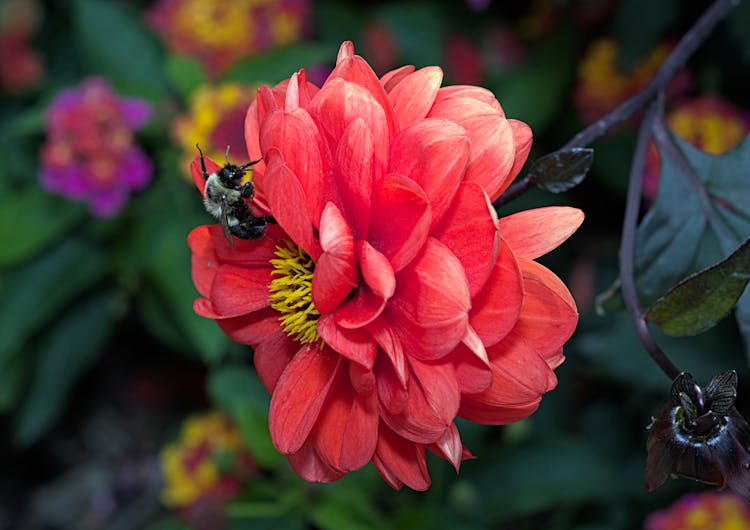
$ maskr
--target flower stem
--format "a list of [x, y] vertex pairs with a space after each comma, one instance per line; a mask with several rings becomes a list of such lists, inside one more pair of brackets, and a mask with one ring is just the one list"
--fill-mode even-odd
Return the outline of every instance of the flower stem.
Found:
[[643, 346], [654, 361], [672, 381], [679, 375], [680, 371], [670, 360], [656, 343], [649, 330], [645, 318], [645, 313], [640, 305], [636, 290], [634, 276], [634, 251], [636, 230], [641, 194], [642, 180], [644, 171], [645, 159], [657, 112], [658, 102], [652, 102], [640, 126], [635, 151], [631, 165], [619, 257], [621, 288], [623, 298], [639, 339]]
[[[683, 36], [651, 80], [645, 87], [600, 119], [578, 133], [559, 149], [561, 150], [587, 146], [617, 124], [627, 119], [635, 112], [653, 100], [659, 93], [664, 92], [672, 79], [715, 28], [728, 14], [731, 9], [739, 4], [739, 0], [716, 0], [704, 13], [689, 31]], [[535, 184], [529, 174], [511, 186], [506, 192], [493, 203], [498, 208], [528, 191]]]

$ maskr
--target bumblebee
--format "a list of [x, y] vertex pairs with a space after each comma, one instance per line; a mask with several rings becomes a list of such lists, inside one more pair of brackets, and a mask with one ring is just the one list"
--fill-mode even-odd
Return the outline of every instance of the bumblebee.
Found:
[[244, 176], [250, 167], [256, 164], [259, 160], [249, 162], [243, 165], [234, 165], [228, 162], [229, 146], [226, 153], [226, 164], [215, 173], [207, 174], [203, 153], [196, 143], [200, 156], [202, 173], [205, 180], [204, 197], [204, 206], [208, 212], [220, 221], [224, 233], [229, 243], [233, 245], [232, 235], [245, 240], [258, 239], [264, 235], [266, 225], [274, 221], [272, 217], [266, 216], [254, 216], [245, 200], [252, 200], [254, 193], [254, 187], [252, 181], [242, 182]]

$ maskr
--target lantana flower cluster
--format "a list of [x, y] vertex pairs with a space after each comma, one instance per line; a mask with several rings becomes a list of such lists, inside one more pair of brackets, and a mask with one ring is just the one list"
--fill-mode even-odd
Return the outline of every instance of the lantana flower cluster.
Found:
[[[675, 134], [706, 153], [717, 155], [724, 153], [739, 144], [750, 132], [750, 112], [715, 95], [680, 101], [668, 114], [666, 120], [669, 127]], [[657, 193], [661, 163], [656, 146], [652, 144], [647, 154], [643, 186], [643, 194], [650, 199], [654, 199]]]
[[[498, 218], [491, 202], [505, 190], [523, 166], [531, 146], [532, 132], [525, 123], [508, 118], [491, 92], [475, 86], [442, 86], [442, 69], [403, 67], [378, 77], [348, 41], [341, 46], [336, 67], [320, 89], [308, 81], [304, 69], [274, 87], [262, 86], [248, 112], [244, 130], [249, 160], [263, 159], [254, 168], [255, 212], [274, 218], [261, 239], [228, 241], [218, 225], [196, 227], [189, 236], [193, 280], [201, 296], [195, 303], [196, 312], [217, 322], [232, 339], [254, 347], [254, 363], [263, 384], [272, 395], [269, 416], [271, 440], [301, 477], [311, 481], [332, 481], [371, 462], [390, 486], [424, 490], [431, 484], [425, 458], [428, 450], [451, 462], [456, 469], [471, 453], [463, 445], [455, 421], [458, 417], [485, 424], [503, 424], [526, 418], [538, 408], [542, 395], [556, 386], [555, 368], [563, 362], [562, 346], [575, 329], [578, 314], [570, 292], [556, 275], [534, 260], [561, 244], [582, 223], [583, 213], [571, 207], [547, 207]], [[197, 158], [191, 166], [197, 187], [203, 191], [204, 181]], [[220, 167], [214, 161], [206, 160], [209, 174]]]
[[[602, 38], [592, 43], [587, 50], [578, 67], [578, 82], [573, 95], [573, 103], [578, 109], [583, 122], [588, 123], [595, 121], [641, 89], [647, 84], [670, 53], [672, 47], [666, 43], [656, 47], [646, 56], [638, 61], [628, 71], [623, 71], [618, 64], [619, 58], [617, 45], [614, 39]], [[675, 94], [682, 92], [690, 83], [687, 72], [680, 72], [670, 84], [670, 93]]]
[[158, 0], [146, 15], [148, 22], [162, 37], [173, 53], [191, 56], [201, 62], [211, 76], [215, 77], [224, 72], [239, 60], [279, 46], [292, 44], [301, 37], [310, 15], [309, 0], [217, 0], [210, 2], [202, 0]]
[[233, 163], [242, 164], [248, 161], [244, 138], [244, 124], [247, 108], [254, 99], [255, 89], [239, 83], [226, 83], [216, 86], [202, 86], [191, 96], [187, 112], [174, 121], [172, 133], [182, 150], [186, 174], [189, 176], [189, 165], [196, 155], [196, 145], [197, 143], [206, 155], [216, 160], [223, 160], [228, 148]]
[[163, 448], [160, 455], [161, 466], [164, 478], [164, 485], [161, 496], [164, 504], [171, 508], [188, 508], [204, 499], [227, 501], [239, 492], [244, 482], [255, 470], [255, 464], [247, 450], [236, 425], [223, 412], [214, 410], [188, 417], [183, 424], [178, 438]]
[[120, 97], [103, 78], [88, 78], [76, 87], [66, 89], [57, 94], [48, 107], [45, 118], [46, 140], [41, 149], [40, 182], [46, 189], [69, 199], [87, 201], [92, 216], [109, 217], [117, 214], [126, 203], [132, 192], [142, 190], [150, 181], [154, 169], [151, 160], [135, 142], [133, 133], [147, 122], [152, 112], [149, 104], [139, 99]]
[[645, 523], [645, 530], [738, 530], [750, 528], [750, 507], [740, 496], [727, 492], [706, 492], [686, 494], [669, 507], [649, 516]]

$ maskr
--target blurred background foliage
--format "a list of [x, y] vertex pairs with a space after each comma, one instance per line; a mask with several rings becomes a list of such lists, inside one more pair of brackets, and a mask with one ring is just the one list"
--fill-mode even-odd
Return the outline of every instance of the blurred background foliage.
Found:
[[[493, 90], [509, 116], [528, 122], [536, 134], [531, 160], [560, 147], [574, 134], [644, 86], [680, 37], [707, 6], [705, 1], [577, 0], [410, 2], [350, 2], [326, 0], [200, 1], [4, 0], [0, 5], [0, 447], [0, 529], [125, 529], [176, 530], [185, 528], [366, 529], [405, 528], [587, 530], [642, 529], [649, 515], [701, 486], [676, 480], [650, 495], [644, 488], [646, 426], [668, 395], [669, 382], [645, 355], [624, 312], [596, 313], [594, 299], [617, 279], [617, 249], [637, 122], [627, 121], [595, 143], [594, 168], [582, 185], [560, 196], [534, 190], [502, 208], [499, 215], [536, 206], [568, 203], [586, 211], [585, 225], [567, 244], [543, 260], [568, 283], [582, 312], [579, 328], [567, 347], [558, 385], [529, 420], [496, 429], [458, 422], [465, 443], [479, 458], [464, 462], [459, 476], [443, 461], [430, 461], [433, 484], [428, 493], [389, 490], [370, 466], [331, 485], [309, 485], [297, 477], [271, 445], [267, 427], [268, 396], [252, 370], [250, 350], [230, 342], [213, 322], [194, 315], [187, 232], [210, 221], [188, 174], [196, 142], [220, 161], [228, 144], [232, 161], [243, 160], [243, 114], [259, 83], [276, 83], [303, 66], [318, 85], [326, 78], [342, 40], [351, 40], [379, 75], [403, 64], [443, 66], [446, 84], [477, 84]], [[750, 4], [744, 2], [732, 12], [669, 87], [666, 119], [675, 132], [698, 149], [716, 156], [738, 144], [750, 131]], [[724, 198], [733, 246], [705, 240], [697, 228], [670, 259], [679, 265], [667, 279], [638, 280], [656, 295], [689, 272], [719, 260], [748, 236], [747, 157], [742, 149], [718, 164], [736, 176], [705, 185], [729, 186]], [[678, 365], [703, 382], [722, 369], [739, 370], [741, 411], [748, 412], [747, 362], [737, 322], [727, 318], [706, 333], [688, 339], [657, 334], [657, 340]], [[691, 216], [688, 207], [658, 197], [659, 158], [654, 149], [647, 168], [645, 206], [678, 219]], [[146, 155], [141, 182], [122, 184], [137, 172], [122, 159], [135, 148]], [[103, 84], [97, 110], [81, 87], [92, 78]], [[140, 105], [149, 118], [136, 124], [132, 105]], [[61, 137], [52, 115], [64, 115]], [[73, 168], [71, 151], [88, 165]], [[84, 133], [93, 136], [93, 145], [83, 144]], [[739, 507], [729, 517], [748, 517]]]

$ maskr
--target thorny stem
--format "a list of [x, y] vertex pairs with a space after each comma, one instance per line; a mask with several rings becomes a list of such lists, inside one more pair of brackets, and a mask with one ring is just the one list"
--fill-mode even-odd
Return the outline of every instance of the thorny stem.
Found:
[[656, 343], [650, 333], [645, 318], [645, 314], [638, 300], [634, 278], [634, 252], [636, 228], [640, 202], [642, 183], [646, 154], [655, 120], [658, 103], [652, 102], [640, 126], [635, 151], [631, 166], [619, 256], [619, 260], [622, 296], [635, 328], [639, 339], [648, 353], [665, 374], [673, 381], [680, 372]]
[[[559, 150], [587, 146], [614, 126], [630, 117], [633, 113], [653, 100], [660, 92], [664, 92], [672, 79], [703, 42], [712, 32], [718, 23], [722, 21], [733, 7], [739, 4], [739, 0], [716, 0], [704, 13], [687, 33], [683, 36], [649, 83], [640, 91], [600, 119], [579, 132]], [[495, 201], [494, 206], [498, 208], [523, 194], [535, 185], [532, 176], [528, 175], [514, 184], [500, 197]]]

